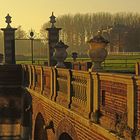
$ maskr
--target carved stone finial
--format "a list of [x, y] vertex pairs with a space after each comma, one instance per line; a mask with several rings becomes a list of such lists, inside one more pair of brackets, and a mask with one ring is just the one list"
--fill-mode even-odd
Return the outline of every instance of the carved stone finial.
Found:
[[53, 25], [50, 27], [54, 28], [55, 27], [54, 23], [56, 22], [55, 18], [56, 18], [53, 13], [52, 11], [52, 14], [50, 18], [50, 23]]
[[6, 17], [5, 16], [6, 20], [5, 22], [7, 23], [7, 28], [11, 28], [10, 23], [12, 22], [11, 19], [12, 18], [8, 13]]

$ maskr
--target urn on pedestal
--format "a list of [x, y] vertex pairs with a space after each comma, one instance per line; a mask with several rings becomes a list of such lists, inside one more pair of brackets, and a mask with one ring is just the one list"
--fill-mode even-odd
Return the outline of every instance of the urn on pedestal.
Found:
[[105, 59], [107, 55], [107, 52], [106, 47], [109, 42], [110, 41], [108, 41], [102, 37], [100, 32], [98, 32], [98, 34], [94, 37], [88, 41], [89, 47], [88, 54], [94, 64], [92, 66], [91, 71], [98, 71], [102, 70], [101, 64]]
[[69, 47], [66, 45], [60, 40], [54, 47], [55, 48], [55, 52], [54, 56], [56, 59], [57, 63], [55, 67], [60, 68], [65, 68], [64, 61], [66, 59], [67, 55], [66, 49]]

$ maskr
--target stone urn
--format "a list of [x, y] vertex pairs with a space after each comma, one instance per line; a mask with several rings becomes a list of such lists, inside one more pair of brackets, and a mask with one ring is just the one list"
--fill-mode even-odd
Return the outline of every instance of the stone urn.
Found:
[[94, 64], [92, 66], [91, 70], [94, 71], [98, 71], [102, 70], [101, 64], [105, 59], [107, 56], [107, 52], [106, 47], [109, 42], [105, 39], [102, 37], [100, 33], [97, 34], [97, 35], [88, 41], [89, 47], [88, 54]]
[[77, 52], [72, 52], [72, 56], [74, 63], [76, 61], [78, 54]]
[[56, 59], [57, 63], [55, 67], [60, 68], [65, 68], [64, 61], [66, 59], [67, 55], [66, 49], [69, 47], [63, 43], [64, 42], [60, 41], [53, 47], [55, 48], [55, 52], [54, 56]]

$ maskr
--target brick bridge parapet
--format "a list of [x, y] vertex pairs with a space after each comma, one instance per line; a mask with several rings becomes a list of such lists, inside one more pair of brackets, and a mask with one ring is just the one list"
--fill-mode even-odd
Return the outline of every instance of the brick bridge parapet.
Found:
[[[139, 138], [140, 120], [140, 101], [139, 103], [140, 95], [140, 81], [138, 76], [133, 75], [115, 74], [111, 73], [80, 71], [42, 66], [28, 65], [22, 65], [23, 73], [23, 86], [31, 93], [33, 100], [33, 125], [35, 125], [36, 117], [38, 113], [41, 113], [44, 119], [44, 125], [53, 122], [54, 130], [47, 129], [48, 137], [59, 139], [61, 134], [65, 132], [69, 134], [71, 138], [76, 140], [81, 139], [115, 139], [126, 138], [134, 139], [134, 137]], [[86, 134], [86, 129], [89, 134]]]

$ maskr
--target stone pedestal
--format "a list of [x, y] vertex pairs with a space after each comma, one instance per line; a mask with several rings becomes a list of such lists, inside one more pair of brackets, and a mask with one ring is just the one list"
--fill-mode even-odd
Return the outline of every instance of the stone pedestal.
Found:
[[15, 64], [16, 63], [15, 58], [15, 32], [16, 28], [2, 28], [2, 30], [4, 33], [4, 63], [7, 64]]
[[4, 32], [4, 63], [7, 64], [14, 64], [16, 63], [15, 58], [15, 30], [16, 32], [17, 28], [13, 28], [10, 26], [11, 20], [11, 16], [10, 18], [9, 13], [6, 17], [6, 19], [7, 27], [5, 28], [0, 29]]
[[48, 66], [54, 66], [55, 64], [55, 60], [53, 56], [54, 54], [54, 46], [55, 46], [58, 41], [59, 43], [59, 30], [60, 32], [61, 28], [56, 28], [54, 25], [55, 21], [56, 23], [55, 18], [56, 18], [53, 14], [52, 12], [52, 16], [50, 18], [51, 28], [47, 28], [46, 30], [48, 31], [48, 45], [49, 43], [48, 50]]
[[48, 51], [48, 66], [54, 66], [55, 62], [53, 55], [54, 55], [54, 47], [59, 40], [59, 30], [60, 32], [61, 28], [48, 28], [46, 29], [48, 32], [48, 44], [49, 42]]

